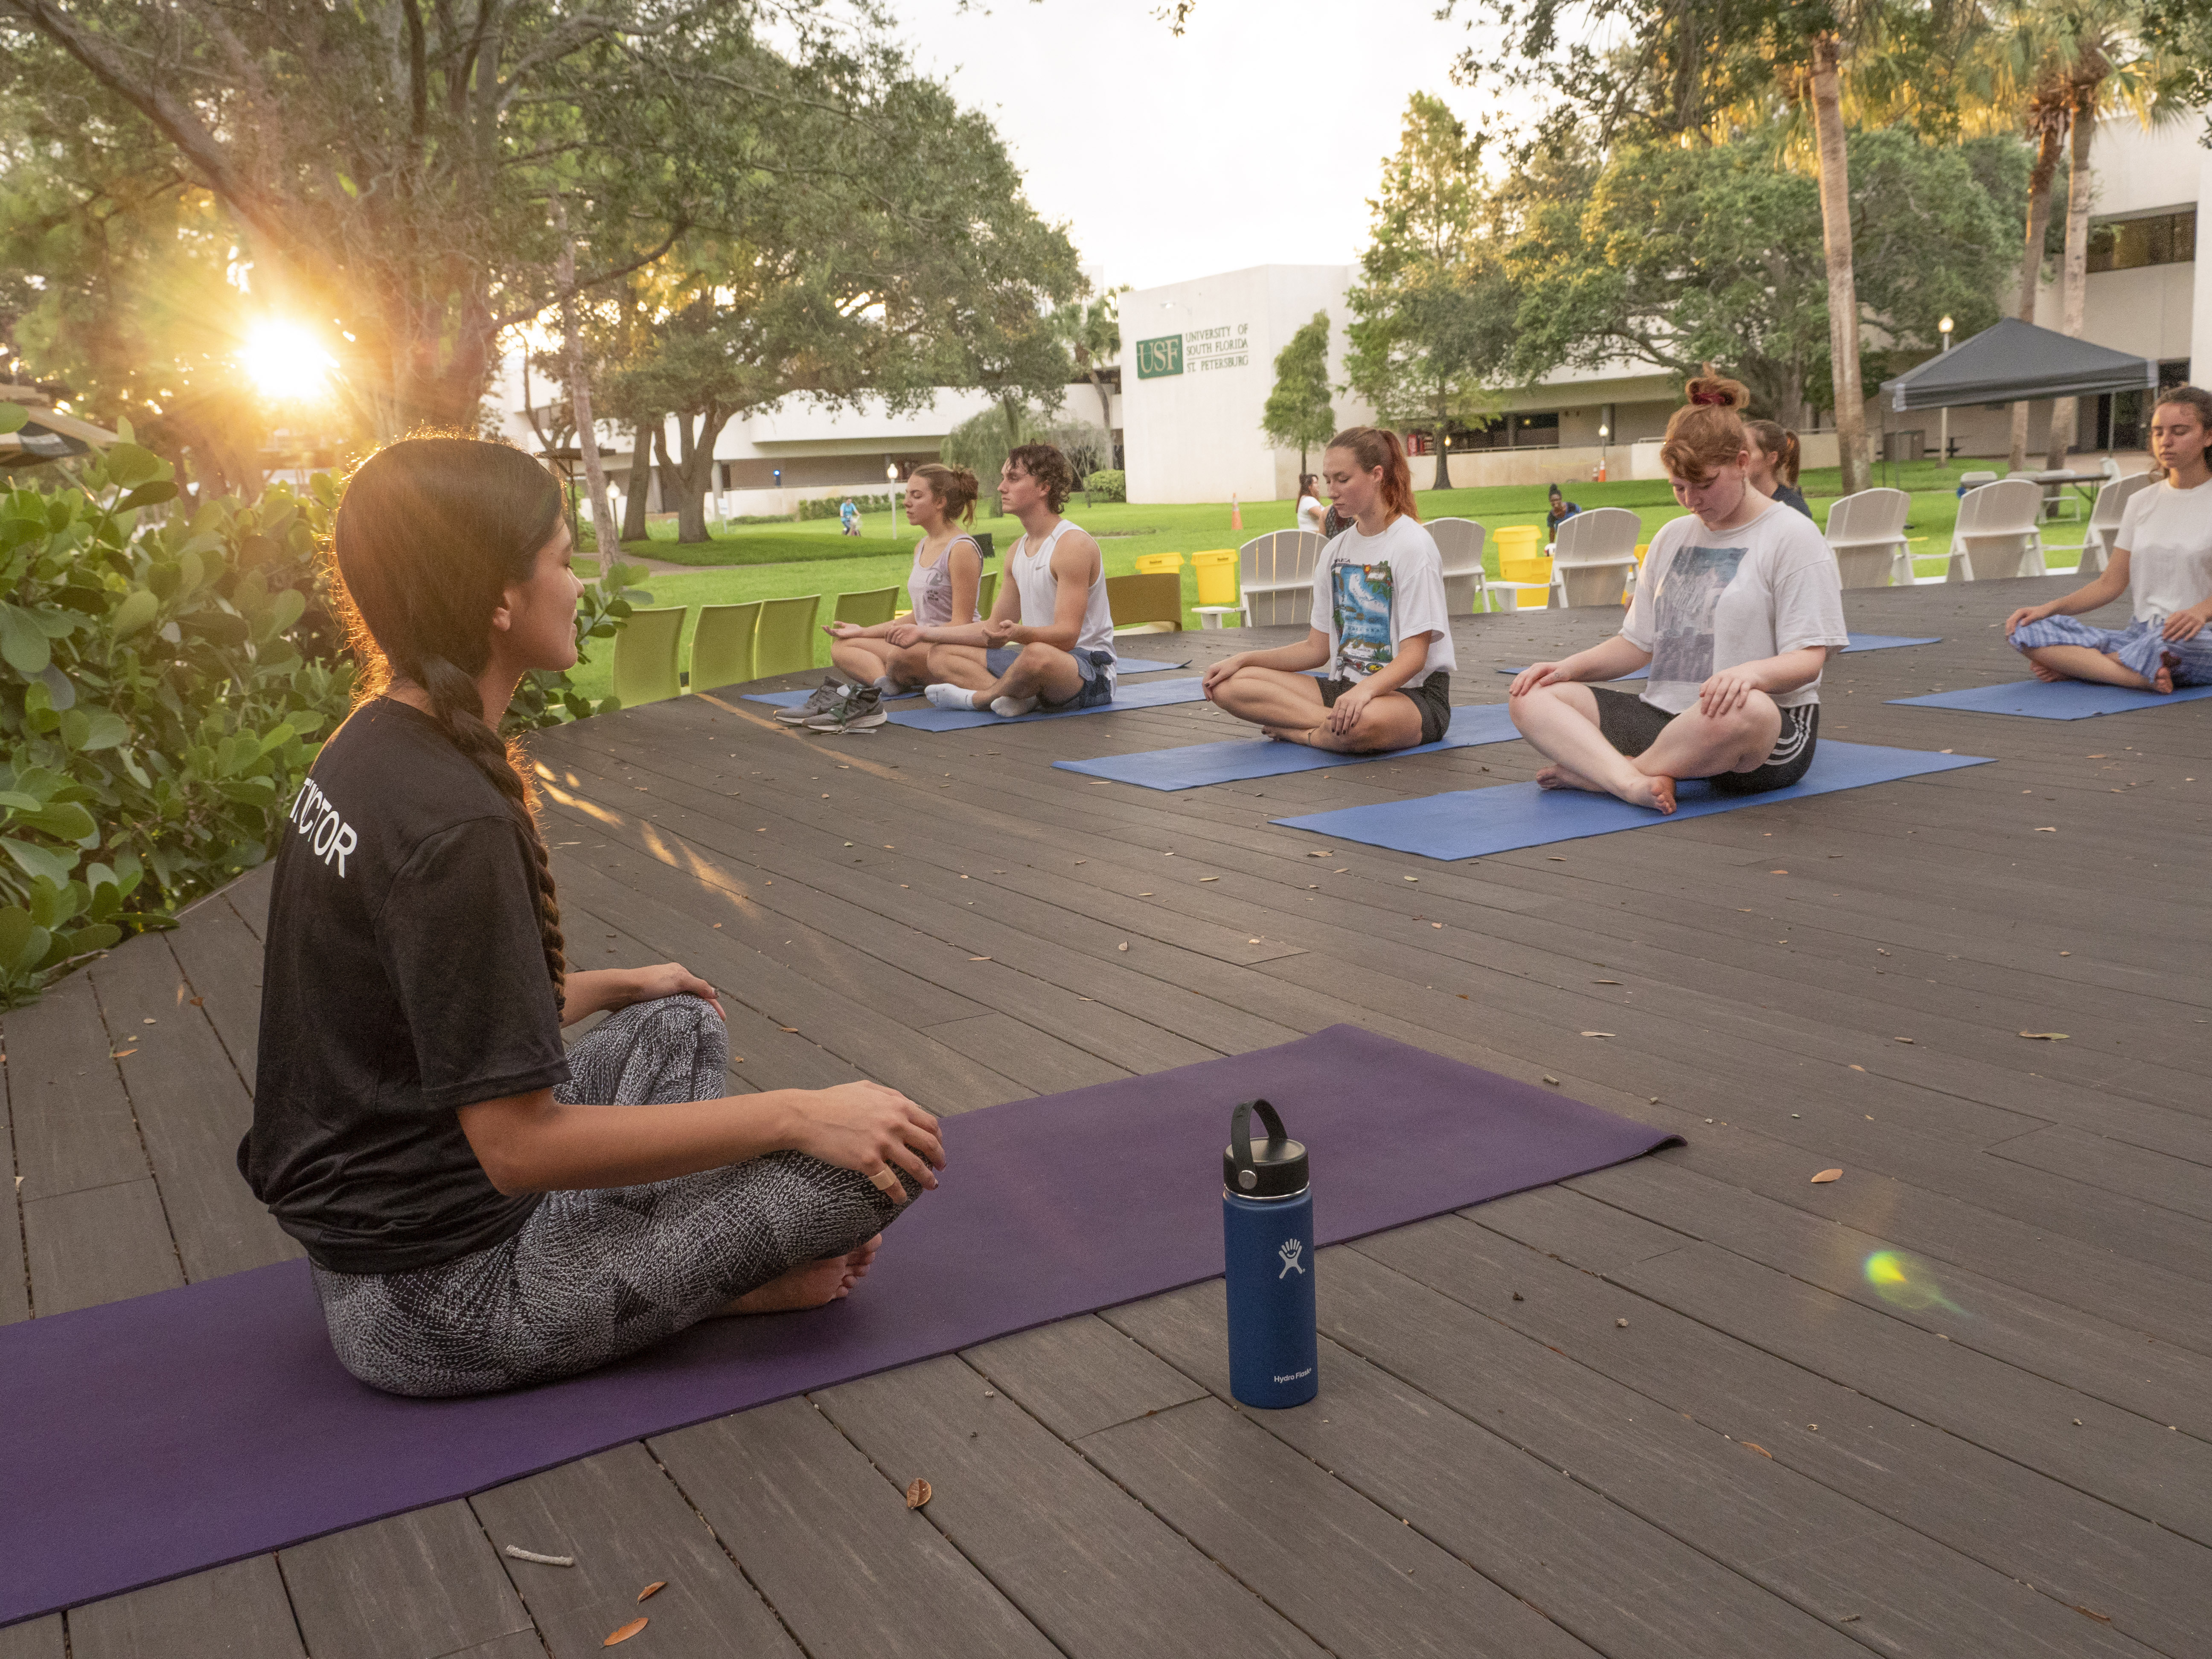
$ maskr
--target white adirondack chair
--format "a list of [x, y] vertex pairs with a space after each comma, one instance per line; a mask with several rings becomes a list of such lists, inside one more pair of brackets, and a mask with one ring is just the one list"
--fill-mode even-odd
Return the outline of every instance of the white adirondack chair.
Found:
[[1487, 577], [1483, 556], [1487, 531], [1479, 522], [1462, 518], [1448, 517], [1428, 521], [1425, 526], [1438, 547], [1449, 614], [1468, 614], [1479, 610], [1517, 609], [1518, 594], [1522, 591], [1544, 592], [1545, 584], [1506, 581]]
[[2014, 477], [1980, 485], [1961, 498], [1944, 580], [1954, 582], [2040, 575], [2045, 574], [2039, 525], [2042, 495], [2040, 485], [2027, 478]]
[[1906, 491], [1875, 487], [1838, 500], [1832, 505], [1825, 533], [1838, 563], [1841, 585], [1845, 588], [1913, 584], [1914, 577], [1905, 527], [1911, 501]]
[[1311, 614], [1313, 583], [1318, 556], [1326, 544], [1323, 538], [1311, 531], [1287, 530], [1261, 535], [1244, 544], [1239, 550], [1240, 601], [1245, 627], [1309, 624]]
[[2145, 472], [2118, 478], [2100, 487], [2086, 526], [2080, 562], [2075, 574], [2085, 578], [2100, 572], [2109, 564], [2126, 502], [2136, 493], [2153, 483], [2153, 474]]
[[1588, 509], [1565, 520], [1559, 527], [1552, 549], [1552, 586], [1557, 604], [1563, 606], [1619, 606], [1621, 594], [1636, 573], [1635, 548], [1643, 531], [1638, 514], [1620, 507]]

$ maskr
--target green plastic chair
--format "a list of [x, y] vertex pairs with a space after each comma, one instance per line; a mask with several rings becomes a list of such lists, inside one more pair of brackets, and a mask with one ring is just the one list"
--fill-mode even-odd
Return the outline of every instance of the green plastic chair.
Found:
[[890, 622], [896, 613], [900, 590], [894, 586], [876, 590], [842, 594], [837, 599], [834, 612], [834, 620], [866, 628]]
[[677, 607], [635, 610], [615, 637], [612, 668], [612, 693], [624, 708], [678, 696], [682, 690], [678, 671], [678, 648], [687, 608]]
[[999, 572], [984, 572], [980, 580], [977, 600], [979, 616], [985, 618], [989, 617], [993, 609], [999, 577]]
[[755, 647], [754, 676], [762, 679], [805, 671], [815, 665], [815, 620], [820, 607], [821, 595], [762, 601]]
[[691, 649], [690, 685], [695, 692], [749, 682], [757, 678], [754, 669], [755, 648], [763, 602], [702, 606]]

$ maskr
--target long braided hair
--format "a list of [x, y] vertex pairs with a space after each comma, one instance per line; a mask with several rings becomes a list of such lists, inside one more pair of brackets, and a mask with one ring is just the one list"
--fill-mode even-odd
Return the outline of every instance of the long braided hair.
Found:
[[387, 444], [353, 472], [335, 515], [333, 551], [354, 647], [362, 663], [363, 697], [380, 694], [397, 678], [425, 691], [441, 731], [504, 796], [533, 854], [542, 946], [556, 1004], [564, 1000], [566, 961], [555, 884], [522, 755], [485, 721], [477, 679], [489, 659], [492, 612], [502, 603], [505, 587], [528, 580], [539, 552], [557, 532], [564, 508], [562, 490], [546, 468], [507, 444], [461, 437], [415, 437]]

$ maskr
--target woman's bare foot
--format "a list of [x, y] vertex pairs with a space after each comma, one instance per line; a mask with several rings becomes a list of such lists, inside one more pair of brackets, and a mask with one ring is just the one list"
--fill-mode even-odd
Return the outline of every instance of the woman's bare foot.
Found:
[[880, 1233], [849, 1254], [803, 1264], [732, 1301], [720, 1310], [720, 1316], [799, 1310], [820, 1307], [848, 1296], [855, 1284], [867, 1273], [882, 1242]]
[[1263, 736], [1274, 740], [1311, 745], [1310, 733], [1305, 729], [1283, 727], [1273, 726], [1262, 726]]
[[2045, 683], [2059, 683], [2069, 678], [2032, 657], [2029, 660], [2032, 673], [2036, 678]]
[[1534, 777], [1540, 787], [1547, 789], [1571, 789], [1598, 793], [1608, 793], [1604, 788], [1564, 765], [1555, 763], [1543, 767]]
[[1626, 791], [1617, 793], [1620, 798], [1632, 805], [1650, 807], [1663, 814], [1673, 814], [1677, 805], [1674, 780], [1663, 775], [1638, 775], [1637, 781]]
[[2170, 694], [2174, 689], [2172, 676], [2173, 659], [2169, 656], [2163, 660], [2160, 666], [2150, 683], [2151, 689], [2160, 694]]

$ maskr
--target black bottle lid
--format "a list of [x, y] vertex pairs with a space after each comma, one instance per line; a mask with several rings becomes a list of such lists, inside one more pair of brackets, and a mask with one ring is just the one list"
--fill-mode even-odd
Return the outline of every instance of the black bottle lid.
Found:
[[[1261, 1200], [1294, 1196], [1306, 1190], [1310, 1183], [1308, 1153], [1304, 1143], [1287, 1138], [1281, 1119], [1271, 1104], [1263, 1099], [1240, 1103], [1232, 1116], [1230, 1141], [1224, 1153], [1224, 1185], [1229, 1192], [1244, 1197]], [[1253, 1138], [1250, 1118], [1256, 1110], [1267, 1131], [1264, 1141]]]

